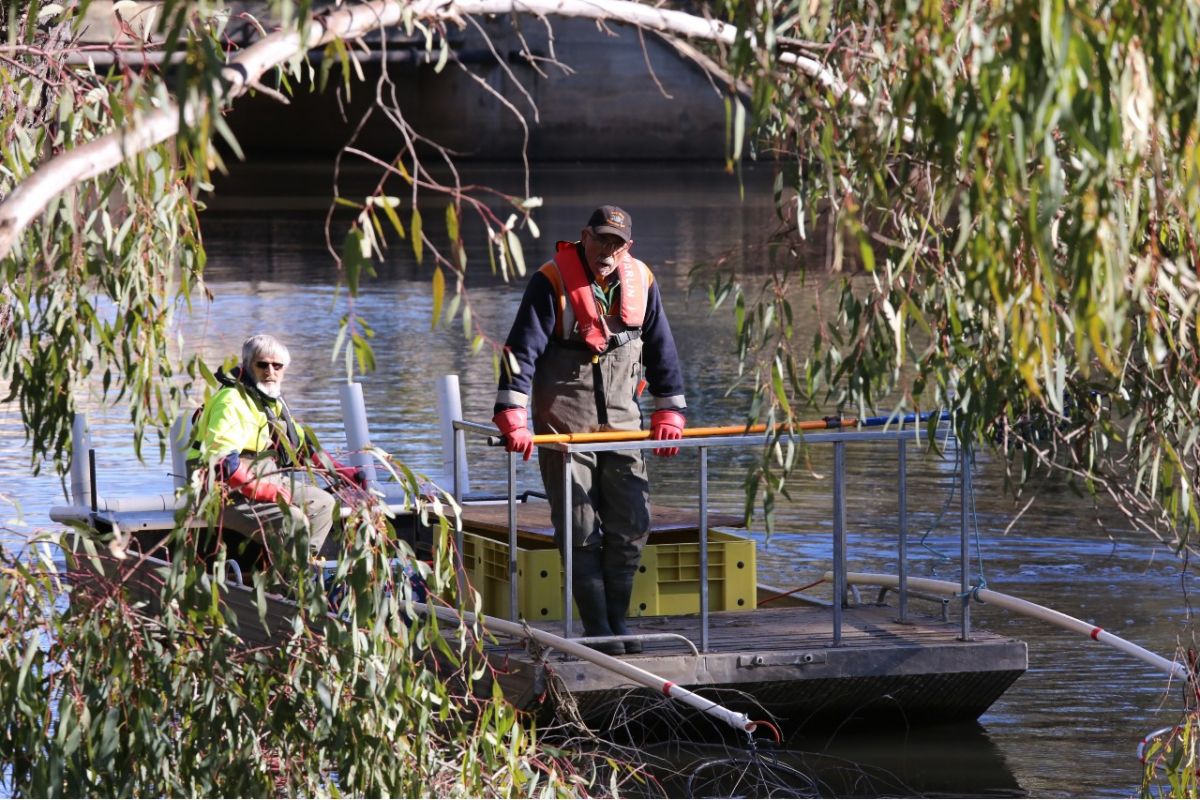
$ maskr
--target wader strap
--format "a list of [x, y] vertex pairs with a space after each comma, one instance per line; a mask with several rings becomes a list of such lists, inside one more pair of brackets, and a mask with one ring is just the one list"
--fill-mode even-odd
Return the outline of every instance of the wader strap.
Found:
[[597, 413], [598, 425], [605, 426], [609, 425], [607, 402], [602, 369], [599, 354], [592, 358], [591, 364], [593, 373], [593, 388]]
[[609, 337], [608, 346], [606, 352], [614, 350], [631, 342], [640, 339], [641, 335], [640, 330], [634, 329], [630, 329], [614, 334]]

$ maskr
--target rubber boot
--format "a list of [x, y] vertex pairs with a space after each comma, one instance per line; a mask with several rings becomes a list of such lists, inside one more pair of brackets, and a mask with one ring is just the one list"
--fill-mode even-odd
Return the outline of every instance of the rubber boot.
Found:
[[[614, 633], [609, 624], [605, 591], [605, 583], [601, 555], [598, 550], [582, 549], [577, 548], [573, 554], [573, 596], [583, 624], [585, 636], [610, 636]], [[610, 655], [623, 655], [627, 650], [621, 642], [599, 642], [588, 645], [600, 652]]]
[[[636, 567], [620, 566], [622, 567], [610, 567], [605, 573], [604, 579], [607, 608], [607, 616], [609, 627], [615, 635], [626, 635], [630, 633], [626, 625], [626, 615], [632, 596]], [[637, 641], [625, 641], [624, 646], [626, 654], [637, 654], [643, 652], [643, 644]]]

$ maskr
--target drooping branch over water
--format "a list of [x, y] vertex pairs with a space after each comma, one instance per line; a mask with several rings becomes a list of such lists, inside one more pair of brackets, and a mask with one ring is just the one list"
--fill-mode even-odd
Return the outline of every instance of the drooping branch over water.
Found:
[[[8, 309], [22, 309], [13, 335], [0, 339], [0, 372], [23, 411], [35, 470], [49, 456], [60, 466], [69, 448], [67, 432], [77, 393], [90, 375], [104, 375], [103, 389], [130, 400], [137, 447], [148, 424], [165, 431], [203, 365], [176, 352], [168, 332], [175, 309], [203, 291], [204, 255], [194, 200], [208, 184], [210, 169], [224, 167], [214, 141], [221, 139], [240, 152], [221, 115], [238, 96], [253, 90], [279, 94], [263, 85], [269, 73], [277, 85], [304, 78], [303, 54], [321, 46], [350, 73], [354, 55], [344, 44], [383, 27], [400, 25], [432, 32], [477, 15], [511, 13], [581, 17], [633, 24], [665, 35], [729, 44], [743, 36], [734, 26], [709, 18], [617, 0], [594, 2], [400, 2], [380, 0], [328, 8], [304, 24], [286, 25], [227, 57], [222, 38], [231, 22], [216, 5], [163, 2], [154, 47], [161, 63], [193, 63], [170, 87], [155, 69], [126, 67], [104, 75], [91, 66], [76, 67], [38, 47], [12, 50], [17, 70], [4, 73], [18, 95], [42, 97], [45, 109], [56, 109], [66, 123], [62, 128], [14, 124], [3, 134], [8, 175], [0, 177], [0, 258], [5, 283], [18, 291]], [[435, 187], [451, 201], [451, 246], [446, 257], [422, 231], [415, 204], [409, 232], [402, 228], [395, 213], [395, 197], [365, 197], [362, 217], [348, 236], [337, 264], [353, 295], [379, 249], [371, 226], [384, 217], [402, 238], [408, 235], [418, 261], [426, 250], [455, 275], [456, 299], [442, 303], [447, 280], [435, 269], [435, 316], [454, 316], [465, 285], [460, 269], [464, 250], [457, 234], [460, 205], [470, 200], [455, 188]], [[478, 202], [492, 241], [488, 251], [504, 273], [524, 270], [513, 222], [527, 223], [537, 199], [514, 198], [515, 219], [495, 219]], [[346, 316], [348, 370], [352, 354], [364, 370], [373, 365], [364, 324], [351, 312]], [[837, 76], [813, 58], [785, 53], [780, 58], [835, 94], [842, 90]], [[71, 81], [30, 78], [20, 54], [49, 53], [40, 63]], [[270, 5], [280, 19], [302, 19], [307, 6], [280, 0]], [[111, 299], [121, 314], [116, 322], [97, 312], [95, 297]], [[31, 19], [20, 32], [31, 43], [41, 34]], [[44, 263], [48, 274], [22, 269], [30, 260]], [[420, 173], [409, 177], [415, 195], [422, 185]], [[470, 302], [461, 307], [466, 324]], [[88, 54], [76, 48], [77, 61]]]
[[[860, 414], [869, 409], [952, 409], [958, 433], [1007, 463], [1013, 492], [1022, 492], [1031, 476], [1053, 476], [1117, 505], [1132, 525], [1182, 549], [1197, 530], [1196, 492], [1200, 475], [1200, 379], [1198, 349], [1200, 194], [1200, 83], [1200, 8], [1192, 4], [979, 2], [906, 4], [821, 5], [809, 14], [787, 7], [727, 3], [738, 23], [787, 47], [821, 50], [844, 84], [889, 113], [869, 114], [778, 67], [770, 49], [733, 48], [722, 65], [749, 86], [757, 151], [777, 159], [777, 217], [766, 278], [722, 273], [708, 277], [713, 299], [734, 306], [738, 346], [754, 389], [755, 413], [790, 419], [814, 404]], [[814, 342], [792, 336], [802, 286], [826, 285], [833, 279], [834, 291], [815, 300], [823, 323]], [[753, 478], [769, 500], [780, 495], [795, 464], [782, 447]]]
[[[224, 20], [205, 4], [164, 3], [165, 46], [189, 50], [199, 67], [174, 95], [151, 70], [130, 74], [120, 91], [103, 87], [107, 110], [39, 149], [19, 141], [0, 214], [0, 251], [8, 284], [30, 286], [18, 265], [39, 258], [51, 268], [114, 277], [113, 296], [139, 298], [126, 317], [144, 340], [128, 351], [160, 353], [135, 369], [104, 325], [91, 348], [62, 336], [52, 293], [26, 288], [9, 308], [30, 308], [53, 344], [24, 351], [9, 336], [2, 361], [37, 447], [58, 455], [71, 402], [38, 376], [53, 373], [73, 381], [95, 369], [137, 400], [138, 424], [167, 417], [144, 410], [177, 391], [168, 379], [181, 372], [160, 333], [172, 307], [201, 286], [203, 259], [191, 199], [220, 160], [211, 142], [227, 133], [219, 111], [273, 74], [286, 84], [304, 52], [398, 24], [433, 32], [479, 15], [514, 13], [609, 20], [707, 44], [706, 53], [744, 93], [730, 96], [731, 157], [771, 158], [777, 166], [778, 233], [770, 285], [763, 294], [723, 275], [712, 296], [740, 296], [734, 337], [755, 381], [755, 414], [792, 418], [810, 403], [955, 409], [960, 433], [996, 447], [1010, 465], [1014, 488], [1038, 470], [1064, 475], [1119, 504], [1134, 525], [1182, 545], [1195, 527], [1200, 403], [1196, 398], [1197, 210], [1197, 7], [1075, 3], [856, 4], [757, 4], [724, 0], [692, 14], [630, 2], [378, 2], [333, 6], [303, 24], [290, 23], [228, 57], [218, 45]], [[860, 274], [847, 280], [816, 343], [791, 341], [792, 286], [812, 270]], [[352, 285], [376, 254], [369, 228], [395, 211], [391, 197], [369, 198], [340, 264]], [[155, 206], [160, 223], [133, 236], [90, 212], [119, 190], [131, 208], [163, 193], [175, 199]], [[492, 246], [520, 265], [519, 245], [508, 223], [488, 219]], [[774, 496], [795, 464], [766, 460], [754, 485]], [[423, 231], [408, 231], [415, 252], [430, 251], [453, 273], [462, 244], [442, 255]], [[271, 3], [279, 19], [305, 19], [306, 5]], [[435, 270], [435, 308], [442, 312], [447, 281]], [[88, 106], [82, 91], [64, 119], [77, 120]], [[517, 220], [527, 221], [536, 205], [516, 198]], [[450, 191], [455, 235], [462, 197]], [[136, 292], [120, 283], [134, 265]], [[822, 243], [807, 238], [824, 219]], [[36, 235], [27, 226], [51, 212]], [[73, 228], [55, 224], [55, 213], [73, 220]], [[97, 327], [86, 312], [77, 323]]]
[[[56, 156], [18, 185], [0, 204], [0, 259], [6, 257], [29, 222], [46, 208], [52, 199], [70, 187], [108, 171], [131, 156], [178, 134], [181, 125], [190, 126], [210, 111], [210, 104], [225, 105], [260, 84], [264, 74], [334, 40], [353, 41], [379, 29], [414, 22], [461, 24], [464, 16], [519, 13], [593, 19], [628, 24], [670, 36], [733, 43], [740, 36], [737, 28], [721, 21], [623, 0], [428, 0], [408, 4], [399, 0], [376, 0], [347, 6], [315, 16], [305, 33], [286, 30], [268, 34], [233, 57], [219, 73], [223, 82], [221, 92], [177, 107], [173, 103], [135, 118], [124, 128]], [[845, 93], [846, 89], [831, 71], [813, 59], [785, 52], [780, 61], [793, 66], [837, 94]], [[855, 105], [865, 104], [866, 100], [854, 92]]]

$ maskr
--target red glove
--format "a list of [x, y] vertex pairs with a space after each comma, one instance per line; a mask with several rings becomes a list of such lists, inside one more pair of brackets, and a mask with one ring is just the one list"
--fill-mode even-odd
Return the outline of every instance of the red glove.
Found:
[[331, 457], [330, 461], [333, 466], [334, 471], [340, 478], [361, 489], [365, 488], [365, 474], [363, 468], [344, 464]]
[[291, 496], [289, 491], [281, 485], [256, 479], [250, 471], [249, 465], [243, 461], [228, 479], [228, 484], [231, 489], [238, 490], [248, 498], [256, 502], [275, 503], [281, 496], [285, 503], [291, 504]]
[[526, 461], [530, 460], [534, 447], [531, 431], [527, 428], [527, 411], [523, 408], [511, 408], [497, 413], [492, 420], [505, 438], [505, 447], [508, 452], [521, 452]]
[[[682, 438], [682, 432], [686, 422], [683, 414], [676, 410], [670, 409], [660, 409], [651, 414], [651, 438], [657, 440], [677, 440]], [[655, 455], [666, 457], [671, 457], [678, 454], [680, 448], [674, 447], [667, 448], [657, 448], [653, 450]]]

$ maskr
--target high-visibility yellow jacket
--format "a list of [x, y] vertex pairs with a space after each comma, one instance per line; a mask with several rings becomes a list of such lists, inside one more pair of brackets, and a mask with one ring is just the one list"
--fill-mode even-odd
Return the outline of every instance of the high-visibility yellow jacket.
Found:
[[[215, 394], [205, 405], [194, 427], [187, 456], [189, 461], [205, 464], [227, 460], [233, 462], [225, 465], [231, 473], [242, 456], [253, 458], [274, 450], [278, 461], [289, 461], [284, 443], [289, 441], [289, 431], [295, 438], [291, 445], [292, 451], [298, 451], [305, 442], [304, 430], [296, 426], [287, 424], [290, 414], [283, 399], [267, 399], [240, 382], [231, 381]], [[237, 460], [229, 459], [230, 454], [238, 456]]]

